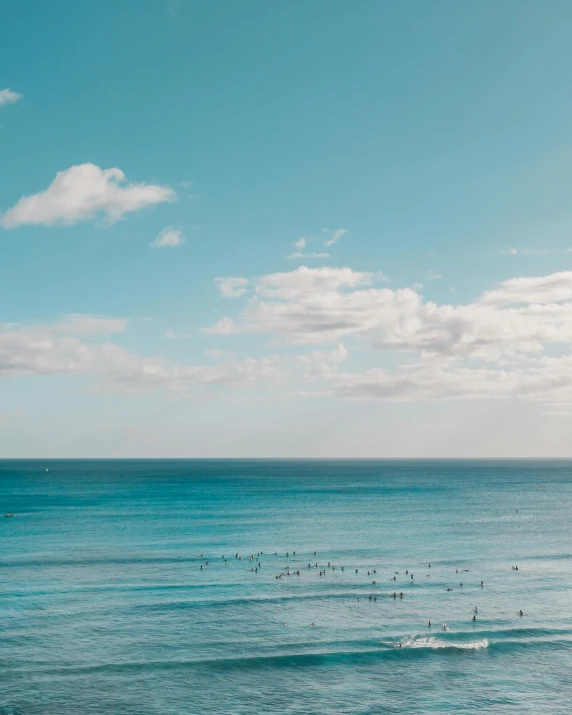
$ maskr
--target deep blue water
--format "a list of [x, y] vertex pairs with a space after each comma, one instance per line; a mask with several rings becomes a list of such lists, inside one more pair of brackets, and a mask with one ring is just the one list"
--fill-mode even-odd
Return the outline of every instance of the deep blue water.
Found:
[[571, 713], [572, 707], [572, 462], [166, 461], [0, 461], [0, 511], [17, 513], [13, 518], [0, 517], [0, 714], [15, 715], [266, 713]]

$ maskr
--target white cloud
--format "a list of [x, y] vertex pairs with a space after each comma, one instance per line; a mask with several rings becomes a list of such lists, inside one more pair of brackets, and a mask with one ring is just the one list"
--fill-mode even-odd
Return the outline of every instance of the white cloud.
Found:
[[535, 277], [519, 277], [506, 280], [496, 289], [484, 293], [481, 299], [481, 303], [498, 305], [507, 304], [543, 304], [558, 303], [572, 299], [572, 271], [564, 271], [545, 276]]
[[331, 237], [323, 243], [324, 247], [329, 247], [340, 241], [347, 231], [344, 227], [336, 230], [322, 229], [322, 231]]
[[168, 226], [161, 231], [157, 236], [154, 241], [149, 244], [152, 248], [177, 247], [185, 241], [185, 239], [180, 230], [176, 229], [172, 226]]
[[256, 291], [261, 295], [279, 298], [290, 298], [315, 292], [320, 293], [335, 291], [345, 288], [355, 288], [360, 286], [369, 285], [372, 281], [372, 274], [356, 272], [349, 268], [333, 268], [329, 267], [317, 268], [309, 268], [305, 266], [301, 266], [293, 271], [276, 273], [264, 276], [258, 280]]
[[23, 98], [23, 95], [12, 90], [8, 88], [0, 90], [0, 107], [9, 104], [13, 104], [17, 102]]
[[409, 288], [395, 290], [372, 287], [373, 274], [355, 272], [350, 269], [300, 267], [294, 271], [264, 276], [256, 281], [254, 297], [249, 301], [237, 321], [227, 316], [207, 331], [220, 334], [255, 333], [275, 335], [285, 342], [303, 344], [337, 342], [350, 335], [362, 337], [378, 348], [496, 361], [520, 354], [541, 353], [546, 345], [565, 345], [572, 341], [572, 301], [572, 289], [572, 272], [536, 278], [519, 278], [507, 280], [494, 290], [484, 293], [481, 299], [467, 305], [438, 304], [424, 301], [419, 293]]
[[[117, 331], [113, 319], [101, 319], [101, 324], [96, 324], [94, 316], [86, 316], [87, 322], [82, 325], [81, 316], [75, 315], [72, 320], [64, 319], [54, 324], [21, 326], [0, 326], [0, 378], [39, 376], [65, 376], [82, 375], [94, 377], [102, 390], [138, 391], [159, 387], [174, 394], [186, 394], [204, 386], [229, 384], [250, 383], [260, 379], [276, 379], [282, 374], [281, 359], [276, 356], [270, 356], [259, 359], [231, 360], [212, 366], [191, 366], [174, 364], [162, 358], [141, 356], [130, 352], [114, 343], [102, 340], [105, 324], [111, 333]], [[93, 326], [89, 336], [84, 333], [89, 323]]]
[[186, 333], [180, 333], [173, 331], [170, 327], [166, 332], [165, 337], [168, 339], [186, 339], [190, 338], [190, 335]]
[[[304, 266], [292, 271], [266, 275], [252, 281], [252, 292], [235, 319], [228, 315], [204, 332], [216, 334], [257, 333], [278, 338], [285, 344], [322, 344], [321, 348], [298, 356], [297, 348], [284, 354], [240, 361], [218, 349], [205, 352], [217, 364], [193, 366], [174, 364], [162, 358], [138, 356], [110, 341], [109, 336], [125, 330], [126, 320], [73, 314], [49, 325], [0, 325], [0, 376], [13, 377], [31, 375], [93, 375], [106, 389], [134, 391], [159, 387], [171, 394], [191, 395], [209, 385], [248, 383], [261, 379], [293, 383], [291, 394], [324, 395], [346, 400], [407, 401], [469, 399], [520, 399], [544, 403], [545, 411], [562, 414], [572, 406], [572, 271], [537, 277], [518, 277], [507, 280], [469, 304], [451, 305], [426, 301], [413, 288], [393, 289], [376, 287], [377, 274], [329, 267], [311, 269]], [[352, 338], [359, 355], [360, 369], [352, 369], [345, 343]], [[223, 294], [245, 289], [248, 279], [221, 287]], [[367, 343], [377, 349], [366, 353], [363, 349]], [[170, 329], [166, 337], [183, 337]], [[311, 390], [300, 388], [311, 383]]]
[[0, 225], [7, 229], [14, 228], [24, 225], [72, 225], [80, 221], [102, 217], [109, 223], [119, 220], [127, 213], [167, 201], [173, 201], [176, 197], [175, 192], [168, 186], [138, 183], [124, 184], [125, 175], [118, 167], [104, 170], [93, 164], [87, 163], [72, 167], [57, 174], [51, 185], [45, 190], [36, 194], [23, 197], [10, 209], [0, 217]]
[[526, 248], [522, 249], [511, 248], [509, 249], [502, 249], [498, 252], [505, 255], [520, 255], [518, 254], [527, 255], [543, 255], [548, 253], [547, 249]]
[[203, 328], [203, 332], [210, 334], [221, 335], [229, 335], [238, 332], [235, 327], [235, 324], [232, 318], [228, 317], [224, 317], [212, 326], [205, 328]]
[[294, 245], [296, 249], [301, 250], [305, 248], [307, 244], [307, 239], [304, 237], [300, 237], [299, 239]]
[[223, 297], [232, 298], [240, 297], [246, 292], [249, 281], [248, 279], [241, 277], [219, 277], [214, 280], [218, 285], [220, 293]]

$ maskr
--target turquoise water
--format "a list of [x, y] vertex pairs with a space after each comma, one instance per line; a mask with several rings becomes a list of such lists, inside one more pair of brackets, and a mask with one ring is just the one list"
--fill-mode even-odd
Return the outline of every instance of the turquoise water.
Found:
[[572, 712], [572, 462], [348, 462], [190, 461], [0, 461], [0, 509], [18, 514], [0, 521], [0, 714], [13, 715], [244, 713], [566, 713]]

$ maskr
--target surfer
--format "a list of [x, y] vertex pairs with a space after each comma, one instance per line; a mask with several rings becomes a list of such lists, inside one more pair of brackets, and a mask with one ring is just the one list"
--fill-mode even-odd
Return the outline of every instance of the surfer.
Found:
[[430, 619], [428, 622], [428, 627], [431, 627], [432, 625], [432, 623]]
[[476, 615], [473, 615], [472, 620], [473, 622], [476, 621]]
[[522, 617], [524, 615], [522, 610], [519, 610], [518, 615]]

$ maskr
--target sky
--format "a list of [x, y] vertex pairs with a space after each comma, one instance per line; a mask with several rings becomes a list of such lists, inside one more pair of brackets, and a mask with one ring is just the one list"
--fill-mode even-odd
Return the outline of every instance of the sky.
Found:
[[141, 0], [137, 2], [5, 0], [0, 7], [0, 457], [572, 457], [572, 77], [572, 4], [567, 1], [495, 0], [392, 3], [383, 1]]

